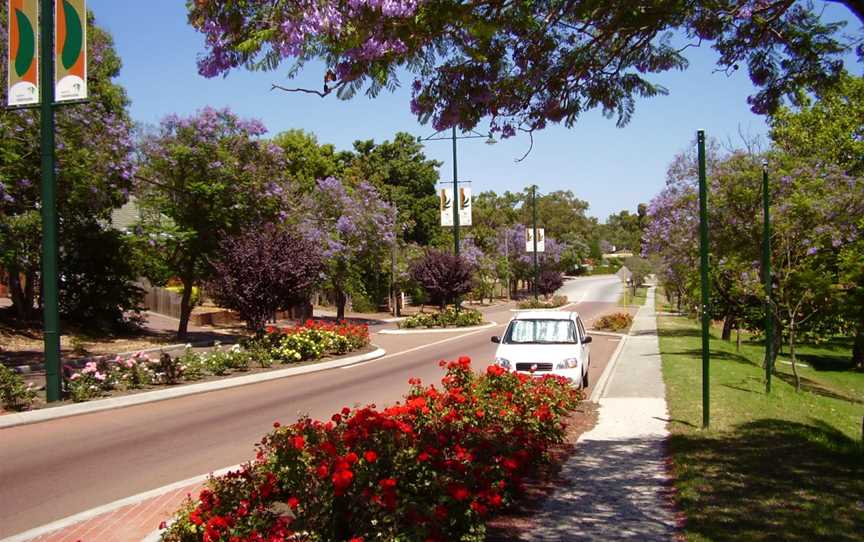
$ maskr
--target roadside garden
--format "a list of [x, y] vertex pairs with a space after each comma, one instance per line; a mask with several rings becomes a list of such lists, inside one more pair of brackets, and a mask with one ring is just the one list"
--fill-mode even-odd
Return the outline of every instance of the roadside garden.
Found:
[[284, 428], [275, 423], [275, 430], [263, 438], [255, 460], [237, 472], [212, 479], [198, 497], [187, 502], [161, 537], [164, 541], [231, 540], [260, 540], [293, 536], [313, 540], [484, 540], [486, 521], [506, 507], [520, 493], [524, 479], [536, 472], [551, 447], [564, 438], [563, 419], [576, 408], [582, 395], [565, 381], [551, 376], [539, 379], [507, 372], [493, 365], [482, 375], [473, 373], [468, 357], [446, 364], [447, 372], [440, 389], [414, 380], [404, 401], [380, 411], [373, 405], [353, 409], [345, 408], [326, 422], [305, 419]]

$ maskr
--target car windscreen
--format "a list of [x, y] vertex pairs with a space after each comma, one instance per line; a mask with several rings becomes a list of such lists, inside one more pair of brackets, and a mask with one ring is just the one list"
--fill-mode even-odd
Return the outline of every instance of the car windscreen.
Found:
[[510, 344], [576, 344], [578, 341], [575, 327], [572, 321], [568, 320], [536, 319], [527, 319], [523, 320], [515, 320], [510, 324], [503, 342]]

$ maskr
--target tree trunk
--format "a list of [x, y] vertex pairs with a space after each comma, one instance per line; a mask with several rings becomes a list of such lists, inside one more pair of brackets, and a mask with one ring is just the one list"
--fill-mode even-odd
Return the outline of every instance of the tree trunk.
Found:
[[727, 314], [724, 319], [721, 339], [725, 341], [731, 341], [731, 334], [734, 327], [735, 321], [735, 315]]
[[335, 300], [337, 308], [337, 321], [342, 321], [345, 317], [345, 310], [347, 302], [347, 297], [345, 293], [341, 289], [337, 289], [335, 293]]
[[20, 320], [28, 320], [32, 309], [32, 299], [29, 300], [29, 305], [21, 279], [19, 271], [15, 268], [9, 269], [9, 288], [14, 310]]
[[790, 323], [789, 338], [790, 360], [791, 360], [792, 368], [795, 379], [795, 384], [796, 392], [800, 392], [800, 377], [798, 373], [796, 364], [795, 343], [795, 326], [794, 320]]
[[[773, 324], [773, 355], [770, 361], [773, 373], [776, 366], [776, 360], [782, 348], [783, 342], [783, 331], [779, 323], [779, 319], [775, 318]], [[764, 369], [766, 365], [769, 361], [766, 356], [763, 360], [762, 368]]]
[[190, 273], [182, 278], [183, 292], [181, 299], [181, 308], [180, 321], [177, 335], [179, 340], [185, 340], [188, 332], [188, 326], [191, 315], [192, 307], [191, 301], [193, 286], [193, 279]]
[[736, 327], [736, 352], [740, 352], [741, 342], [741, 332], [740, 325]]
[[862, 317], [858, 324], [852, 352], [853, 367], [864, 371], [864, 317]]

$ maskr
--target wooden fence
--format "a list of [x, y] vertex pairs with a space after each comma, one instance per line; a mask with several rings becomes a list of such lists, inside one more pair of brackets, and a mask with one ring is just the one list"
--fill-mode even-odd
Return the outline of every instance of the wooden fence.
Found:
[[138, 284], [145, 292], [142, 304], [149, 311], [179, 319], [181, 311], [181, 295], [177, 293], [159, 287], [153, 286], [146, 282]]

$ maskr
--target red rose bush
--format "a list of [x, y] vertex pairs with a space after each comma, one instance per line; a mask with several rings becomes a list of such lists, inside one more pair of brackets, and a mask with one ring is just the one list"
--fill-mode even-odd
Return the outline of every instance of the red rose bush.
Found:
[[440, 389], [414, 379], [405, 400], [380, 411], [373, 405], [355, 409], [344, 408], [325, 423], [304, 418], [289, 426], [279, 426], [261, 440], [255, 460], [224, 476], [211, 478], [196, 500], [188, 499], [162, 536], [163, 541], [394, 541], [461, 541], [484, 540], [486, 520], [511, 502], [520, 491], [524, 478], [535, 473], [546, 457], [549, 447], [563, 441], [566, 415], [576, 408], [582, 394], [563, 378], [549, 375], [541, 378], [507, 372], [492, 365], [480, 376], [471, 371], [470, 359], [464, 357], [449, 363], [441, 362], [447, 371]]

